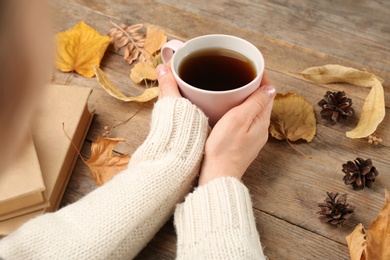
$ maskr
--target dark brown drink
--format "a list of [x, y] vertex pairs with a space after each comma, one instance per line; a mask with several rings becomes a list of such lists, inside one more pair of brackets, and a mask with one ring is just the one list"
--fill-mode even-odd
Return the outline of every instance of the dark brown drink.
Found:
[[185, 57], [179, 66], [178, 73], [180, 78], [189, 84], [197, 88], [214, 91], [223, 91], [235, 89], [243, 86], [251, 82], [256, 76], [256, 72], [255, 67], [252, 61], [243, 55], [237, 52], [231, 50], [219, 48], [207, 48], [192, 53]]

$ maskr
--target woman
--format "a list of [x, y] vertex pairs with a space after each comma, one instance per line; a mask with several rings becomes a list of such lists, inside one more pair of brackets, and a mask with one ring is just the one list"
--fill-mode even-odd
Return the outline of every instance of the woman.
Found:
[[[11, 259], [133, 259], [153, 237], [173, 213], [178, 238], [177, 259], [262, 259], [264, 256], [255, 224], [249, 192], [240, 180], [249, 165], [256, 157], [268, 138], [268, 128], [275, 90], [265, 76], [261, 86], [242, 104], [232, 109], [219, 121], [208, 136], [209, 129], [207, 118], [202, 111], [185, 99], [181, 97], [169, 66], [159, 65], [157, 71], [160, 90], [159, 100], [155, 105], [153, 112], [150, 132], [146, 140], [133, 155], [128, 168], [114, 177], [110, 182], [95, 190], [77, 202], [54, 213], [49, 213], [32, 220], [10, 235], [0, 241], [0, 258]], [[39, 90], [40, 85], [46, 77], [44, 67], [36, 68], [33, 61], [47, 52], [36, 45], [37, 49], [25, 50], [39, 55], [28, 56], [31, 62], [24, 65], [31, 75], [39, 75], [35, 81], [21, 80], [17, 77], [9, 77], [2, 72], [1, 77], [7, 83], [2, 86], [2, 99], [12, 98], [25, 106], [14, 111], [11, 104], [2, 108], [0, 122], [9, 122], [9, 127], [17, 129], [24, 121], [19, 116], [32, 109], [34, 101], [24, 103], [19, 95], [20, 91], [34, 92]], [[31, 7], [26, 21], [32, 21], [42, 16], [37, 3], [43, 1], [23, 1], [23, 6], [17, 1], [4, 1], [1, 5], [5, 6], [5, 2], [20, 14], [26, 8]], [[22, 27], [20, 33], [30, 40], [35, 37]], [[23, 57], [18, 57], [14, 67], [9, 68], [12, 76]], [[10, 148], [12, 144], [1, 138], [3, 150]], [[2, 64], [7, 64], [9, 56], [1, 55]], [[8, 160], [0, 160], [0, 169], [7, 164]], [[191, 191], [199, 174], [198, 188]], [[20, 138], [23, 134], [15, 133], [15, 138]]]

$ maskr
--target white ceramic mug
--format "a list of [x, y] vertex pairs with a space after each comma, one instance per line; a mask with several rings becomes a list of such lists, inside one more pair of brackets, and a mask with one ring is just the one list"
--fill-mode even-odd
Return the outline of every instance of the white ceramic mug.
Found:
[[[223, 115], [232, 108], [240, 104], [252, 93], [260, 86], [264, 70], [264, 59], [260, 51], [252, 44], [245, 40], [234, 36], [217, 34], [206, 35], [194, 38], [184, 43], [178, 40], [172, 40], [166, 43], [162, 48], [161, 52], [163, 62], [166, 63], [172, 58], [171, 65], [173, 74], [177, 82], [182, 95], [200, 108], [209, 118], [209, 124], [213, 127]], [[194, 87], [182, 80], [178, 74], [179, 68], [181, 63], [186, 56], [197, 51], [210, 48], [219, 48], [228, 49], [240, 53], [252, 61], [256, 72], [256, 77], [250, 83], [235, 89], [223, 91], [214, 91], [206, 90]]]

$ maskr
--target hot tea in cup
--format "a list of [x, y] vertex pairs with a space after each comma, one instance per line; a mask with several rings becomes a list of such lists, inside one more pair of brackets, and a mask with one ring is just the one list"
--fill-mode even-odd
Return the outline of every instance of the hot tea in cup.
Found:
[[190, 40], [184, 43], [177, 40], [173, 40], [166, 43], [162, 48], [162, 59], [165, 64], [172, 58], [171, 65], [173, 74], [179, 86], [180, 91], [182, 95], [200, 108], [209, 118], [210, 125], [214, 126], [221, 117], [230, 109], [240, 104], [252, 93], [260, 86], [264, 69], [264, 60], [262, 55], [256, 47], [247, 41], [234, 36], [214, 34], [201, 36]]

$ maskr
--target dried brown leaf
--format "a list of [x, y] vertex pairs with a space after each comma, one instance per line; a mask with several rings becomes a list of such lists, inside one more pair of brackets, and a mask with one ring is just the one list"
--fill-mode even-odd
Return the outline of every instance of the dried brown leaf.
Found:
[[129, 97], [123, 94], [118, 87], [111, 82], [107, 77], [105, 73], [102, 70], [95, 66], [94, 68], [97, 78], [99, 84], [112, 96], [120, 100], [127, 102], [132, 102], [130, 101], [139, 102], [146, 102], [155, 98], [158, 96], [158, 87], [147, 88], [141, 95], [133, 97]]
[[121, 138], [104, 138], [98, 137], [97, 141], [92, 143], [91, 152], [91, 156], [86, 163], [92, 171], [93, 177], [98, 185], [100, 186], [112, 179], [112, 177], [123, 170], [127, 168], [130, 158], [130, 154], [120, 155], [113, 154], [113, 150], [115, 146], [118, 142], [124, 142], [125, 140]]
[[287, 93], [285, 94], [277, 94], [275, 98], [271, 116], [270, 132], [273, 137], [280, 140], [285, 140], [296, 141], [300, 139], [303, 139], [310, 143], [316, 134], [316, 121], [313, 107], [301, 96], [293, 93]]

